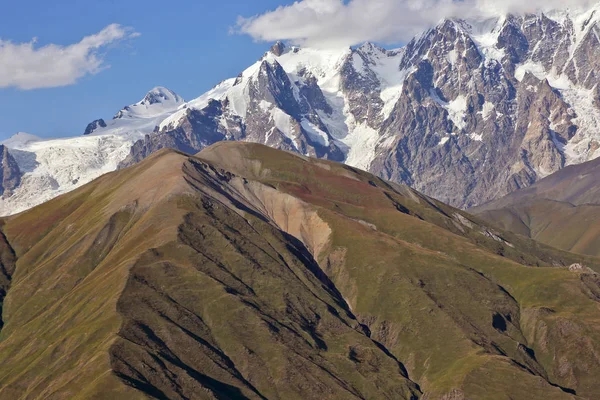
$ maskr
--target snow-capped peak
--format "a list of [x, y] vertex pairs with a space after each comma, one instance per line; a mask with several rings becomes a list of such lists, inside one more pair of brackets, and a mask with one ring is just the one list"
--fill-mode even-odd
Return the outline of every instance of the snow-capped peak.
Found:
[[167, 88], [161, 86], [157, 86], [148, 92], [140, 104], [145, 105], [151, 105], [161, 103], [163, 104], [168, 103], [175, 103], [180, 104], [184, 102], [184, 99], [171, 90]]
[[356, 49], [358, 51], [366, 55], [371, 55], [375, 53], [382, 53], [386, 54], [387, 50], [370, 42], [366, 42]]
[[176, 110], [180, 105], [185, 103], [184, 99], [168, 88], [159, 86], [150, 90], [141, 101], [125, 107], [116, 114], [114, 119], [125, 118], [123, 117], [134, 118], [146, 118], [155, 116]]
[[18, 132], [7, 139], [1, 142], [0, 143], [4, 145], [9, 148], [13, 148], [17, 149], [29, 143], [39, 141], [43, 139], [35, 135], [23, 132]]

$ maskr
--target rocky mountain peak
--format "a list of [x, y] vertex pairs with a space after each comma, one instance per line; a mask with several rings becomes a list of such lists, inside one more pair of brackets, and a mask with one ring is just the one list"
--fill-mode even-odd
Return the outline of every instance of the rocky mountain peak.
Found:
[[107, 126], [106, 122], [102, 119], [97, 119], [88, 124], [84, 132], [84, 135], [88, 135], [94, 132], [98, 129], [101, 128], [106, 128]]
[[186, 102], [184, 99], [171, 90], [161, 86], [159, 86], [152, 89], [146, 94], [142, 100], [134, 104], [125, 107], [116, 114], [112, 119], [118, 119], [126, 117], [133, 118], [143, 117], [142, 118], [155, 116], [169, 111], [173, 111]]
[[368, 56], [370, 56], [380, 54], [387, 54], [387, 50], [377, 45], [370, 42], [366, 42], [360, 46], [356, 49], [356, 51]]
[[287, 48], [285, 44], [283, 42], [279, 41], [278, 41], [270, 48], [270, 52], [277, 56], [279, 56], [283, 55]]

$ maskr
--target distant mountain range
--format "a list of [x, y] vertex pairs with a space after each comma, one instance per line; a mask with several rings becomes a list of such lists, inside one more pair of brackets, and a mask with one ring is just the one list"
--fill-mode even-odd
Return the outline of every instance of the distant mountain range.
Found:
[[468, 209], [530, 185], [570, 164], [582, 163], [600, 156], [600, 52], [599, 31], [600, 5], [589, 9], [520, 16], [510, 15], [478, 21], [444, 20], [397, 50], [386, 50], [368, 43], [356, 48], [331, 49], [301, 48], [278, 43], [239, 76], [222, 82], [204, 95], [187, 102], [166, 88], [154, 88], [143, 100], [118, 112], [112, 120], [94, 120], [87, 128], [83, 137], [23, 142], [18, 136], [4, 143], [15, 162], [3, 163], [4, 175], [19, 176], [18, 184], [9, 183], [0, 203], [0, 214], [12, 214], [68, 191], [108, 171], [138, 162], [153, 152], [166, 146], [192, 153], [220, 140], [233, 140], [254, 142], [319, 158], [340, 161], [399, 183], [404, 183], [456, 207]]
[[496, 225], [558, 248], [579, 253], [600, 256], [600, 158], [586, 163], [567, 167], [527, 188], [519, 190], [499, 199], [475, 208], [468, 210], [479, 215]]

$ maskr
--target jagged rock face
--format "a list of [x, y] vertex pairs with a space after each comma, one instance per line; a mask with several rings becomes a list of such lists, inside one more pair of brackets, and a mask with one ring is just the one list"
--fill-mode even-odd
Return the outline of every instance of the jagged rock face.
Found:
[[209, 145], [219, 141], [228, 139], [224, 130], [220, 129], [218, 117], [222, 115], [222, 103], [211, 99], [208, 106], [201, 110], [186, 109], [185, 118], [179, 126], [174, 130], [166, 132], [157, 132], [151, 135], [146, 135], [144, 139], [136, 142], [132, 147], [130, 153], [125, 160], [121, 162], [120, 167], [132, 165], [142, 160], [154, 152], [163, 148], [175, 148], [185, 152], [192, 153]]
[[99, 128], [105, 128], [108, 126], [107, 125], [103, 119], [97, 119], [88, 124], [84, 132], [84, 135], [88, 135], [92, 133], [98, 129]]
[[[254, 68], [241, 74], [227, 93], [220, 98], [219, 124], [197, 126], [182, 119], [162, 129], [156, 135], [182, 136], [178, 130], [185, 126], [187, 142], [179, 147], [191, 146], [195, 151], [217, 139], [252, 141], [312, 156], [341, 160], [395, 181], [409, 184], [434, 197], [459, 207], [470, 207], [529, 185], [569, 164], [594, 158], [600, 146], [594, 126], [600, 126], [600, 116], [596, 59], [600, 46], [597, 41], [595, 12], [591, 11], [583, 17], [535, 15], [509, 16], [476, 25], [467, 21], [447, 20], [413, 40], [400, 50], [388, 51], [368, 43], [356, 49], [339, 52], [334, 61], [321, 62], [328, 54], [322, 51], [317, 59], [309, 49], [289, 48], [278, 42]], [[591, 89], [590, 104], [581, 101], [581, 92]], [[245, 100], [240, 112], [240, 95]]]
[[284, 53], [285, 49], [285, 45], [280, 41], [278, 41], [272, 46], [270, 50], [273, 54], [277, 56], [281, 56]]
[[[202, 109], [187, 109], [182, 112], [176, 123], [166, 125], [134, 144], [128, 157], [120, 164], [121, 168], [137, 162], [158, 149], [171, 147], [190, 152], [196, 152], [216, 142], [223, 140], [238, 140], [262, 143], [279, 149], [298, 152], [312, 156], [340, 161], [344, 160], [344, 154], [336, 144], [319, 116], [319, 112], [329, 115], [333, 112], [317, 83], [316, 78], [308, 71], [300, 71], [294, 82], [277, 61], [267, 57], [259, 62], [253, 74], [249, 76], [240, 75], [233, 83], [230, 95], [218, 100], [211, 99]], [[276, 53], [286, 48], [275, 45]]]
[[[498, 35], [493, 50], [500, 53], [486, 56], [486, 49], [478, 43], [474, 28], [465, 22], [446, 21], [426, 34], [408, 44], [401, 68], [417, 65], [415, 72], [419, 85], [409, 77], [405, 82], [401, 97], [389, 119], [384, 123], [376, 157], [370, 165], [370, 170], [386, 178], [405, 182], [439, 199], [461, 207], [469, 207], [526, 186], [562, 168], [571, 161], [565, 149], [572, 142], [578, 132], [590, 128], [577, 124], [577, 115], [567, 98], [544, 78], [540, 79], [520, 66], [527, 62], [537, 63], [546, 69], [563, 70], [569, 76], [569, 66], [577, 62], [577, 54], [583, 50], [593, 35], [584, 36], [572, 59], [567, 59], [574, 24], [568, 19], [562, 24], [542, 16], [508, 17], [491, 32]], [[593, 78], [581, 85], [587, 89], [597, 84]], [[590, 145], [586, 157], [594, 157], [595, 148]], [[431, 98], [441, 106], [431, 106]], [[449, 118], [452, 126], [442, 123]], [[580, 81], [573, 75], [572, 80], [575, 84]], [[449, 110], [445, 115], [440, 108]]]
[[346, 96], [348, 111], [357, 123], [365, 123], [374, 128], [378, 128], [382, 122], [382, 118], [381, 114], [384, 104], [380, 96], [380, 83], [377, 75], [368, 66], [374, 64], [372, 57], [374, 51], [384, 52], [386, 51], [369, 44], [361, 47], [345, 60], [341, 68], [341, 90]]
[[15, 188], [19, 187], [21, 180], [21, 172], [16, 161], [9, 152], [7, 147], [3, 145], [0, 145], [0, 152], [2, 155], [1, 163], [0, 167], [2, 172], [2, 179], [0, 183], [0, 196], [10, 196]]

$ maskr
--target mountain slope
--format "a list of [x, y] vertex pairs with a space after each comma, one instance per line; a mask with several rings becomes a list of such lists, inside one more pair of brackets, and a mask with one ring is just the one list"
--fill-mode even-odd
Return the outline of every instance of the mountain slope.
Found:
[[[171, 151], [160, 151], [133, 167], [107, 174], [87, 185], [16, 216], [4, 219], [3, 228], [8, 289], [2, 312], [5, 324], [0, 333], [0, 398], [15, 398], [228, 398], [481, 398], [532, 399], [594, 398], [600, 391], [596, 378], [600, 363], [593, 355], [598, 350], [598, 278], [599, 260], [558, 251], [512, 234], [492, 229], [476, 218], [424, 196], [408, 187], [392, 184], [350, 167], [252, 144], [222, 142], [193, 157]], [[579, 271], [566, 268], [576, 262], [587, 266]]]
[[[256, 376], [261, 390], [285, 393], [312, 392], [301, 383], [313, 374], [314, 390], [327, 390], [333, 398], [347, 398], [371, 392], [406, 399], [415, 388], [404, 376], [400, 365], [368, 339], [324, 278], [315, 275], [310, 262], [296, 243], [257, 218], [250, 224], [233, 211], [210, 203], [219, 201], [189, 185], [197, 172], [184, 173], [189, 158], [169, 151], [152, 157], [145, 164], [113, 176], [106, 176], [73, 193], [50, 202], [7, 222], [4, 229], [14, 240], [14, 248], [19, 258], [3, 312], [6, 321], [0, 346], [0, 357], [8, 367], [0, 372], [3, 382], [0, 397], [20, 398], [28, 387], [27, 398], [72, 397], [140, 398], [116, 379], [160, 397], [179, 398], [215, 393], [220, 398], [265, 398], [244, 378], [238, 368], [252, 376], [256, 367], [270, 372]], [[351, 372], [353, 363], [338, 343], [354, 343], [358, 357], [364, 357], [381, 372], [373, 374], [372, 370]], [[214, 235], [215, 247], [201, 239], [204, 235]], [[25, 345], [34, 337], [44, 346]], [[235, 365], [227, 353], [240, 355]], [[275, 341], [261, 344], [269, 335]], [[331, 348], [320, 356], [320, 347]], [[197, 350], [190, 355], [190, 345]]]
[[562, 249], [585, 254], [600, 255], [600, 159], [581, 164], [570, 166], [550, 176], [527, 188], [512, 193], [502, 198], [472, 209], [471, 211], [501, 227]]

